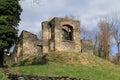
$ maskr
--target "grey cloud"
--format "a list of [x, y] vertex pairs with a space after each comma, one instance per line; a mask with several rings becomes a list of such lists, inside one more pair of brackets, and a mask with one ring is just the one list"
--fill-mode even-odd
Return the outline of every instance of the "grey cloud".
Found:
[[21, 19], [22, 19], [20, 24], [19, 29], [22, 30], [24, 29], [34, 33], [37, 34], [40, 29], [40, 25], [37, 25], [40, 23], [45, 20], [46, 20], [50, 17], [59, 16], [64, 16], [68, 15], [79, 16], [82, 24], [84, 24], [91, 27], [89, 27], [92, 31], [92, 29], [96, 28], [98, 19], [116, 10], [119, 11], [120, 11], [119, 0], [40, 0], [42, 5], [38, 5], [31, 3], [31, 0], [25, 0], [27, 1], [20, 2], [23, 9], [23, 14], [22, 12]]

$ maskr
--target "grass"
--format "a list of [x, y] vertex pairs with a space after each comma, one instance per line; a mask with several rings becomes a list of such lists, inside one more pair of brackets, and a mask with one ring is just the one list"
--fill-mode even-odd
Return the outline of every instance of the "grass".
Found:
[[24, 66], [12, 67], [11, 70], [13, 71], [15, 70], [22, 74], [41, 75], [40, 76], [44, 75], [45, 76], [65, 76], [79, 78], [84, 78], [92, 80], [120, 80], [120, 67], [113, 64], [103, 59], [97, 57], [93, 55], [85, 54], [73, 53], [75, 54], [64, 52], [60, 53], [60, 52], [58, 53], [52, 53], [47, 55], [49, 56], [45, 57], [48, 59], [48, 63], [47, 63], [43, 65], [32, 65]]
[[0, 69], [0, 80], [7, 80], [7, 79], [2, 69]]
[[92, 80], [120, 80], [120, 68], [116, 67], [102, 66], [93, 67], [92, 65], [92, 67], [84, 66], [75, 66], [71, 65], [55, 64], [56, 65], [49, 64], [45, 64], [47, 65], [42, 65], [26, 66], [22, 66], [18, 68], [19, 67], [17, 67], [20, 73], [23, 74], [39, 75], [50, 76], [66, 76], [80, 78], [86, 78]]

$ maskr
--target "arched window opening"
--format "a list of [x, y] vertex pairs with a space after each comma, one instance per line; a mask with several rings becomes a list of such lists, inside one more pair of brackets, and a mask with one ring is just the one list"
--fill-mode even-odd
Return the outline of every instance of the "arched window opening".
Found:
[[68, 25], [63, 25], [62, 30], [62, 37], [63, 41], [70, 40], [68, 41], [73, 41], [73, 27]]

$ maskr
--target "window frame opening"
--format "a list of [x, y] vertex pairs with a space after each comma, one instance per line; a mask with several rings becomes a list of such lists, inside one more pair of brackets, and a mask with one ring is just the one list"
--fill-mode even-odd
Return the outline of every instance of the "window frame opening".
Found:
[[42, 53], [43, 51], [43, 45], [37, 45], [37, 53]]
[[69, 25], [63, 25], [62, 28], [62, 40], [65, 41], [73, 41], [73, 27]]

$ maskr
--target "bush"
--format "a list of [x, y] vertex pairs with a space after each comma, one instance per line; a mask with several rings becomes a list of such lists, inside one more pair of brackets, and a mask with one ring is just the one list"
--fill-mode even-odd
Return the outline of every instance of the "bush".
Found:
[[16, 66], [20, 66], [33, 65], [42, 65], [46, 64], [48, 60], [47, 59], [46, 57], [48, 56], [45, 54], [43, 55], [37, 55], [31, 56], [23, 60], [16, 62], [18, 63], [15, 62], [11, 63], [12, 68], [13, 67]]

